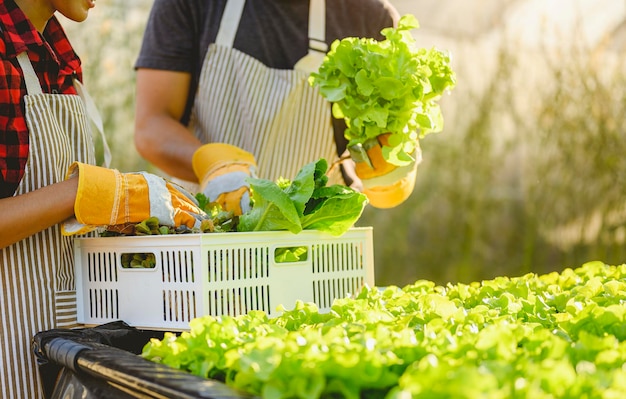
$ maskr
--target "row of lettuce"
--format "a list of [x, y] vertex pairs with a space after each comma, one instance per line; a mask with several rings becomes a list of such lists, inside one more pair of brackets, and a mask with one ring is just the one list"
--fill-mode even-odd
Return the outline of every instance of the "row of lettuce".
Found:
[[365, 288], [354, 297], [335, 301], [331, 313], [321, 314], [313, 304], [300, 303], [271, 320], [261, 311], [235, 317], [201, 317], [190, 322], [190, 330], [181, 334], [167, 333], [162, 340], [153, 340], [146, 344], [141, 356], [203, 377], [220, 380], [237, 389], [266, 398], [534, 398], [626, 398], [626, 265], [614, 266], [592, 261], [579, 268], [543, 275], [530, 274], [513, 278], [503, 277], [475, 283], [438, 286], [429, 281], [419, 281], [405, 287]]

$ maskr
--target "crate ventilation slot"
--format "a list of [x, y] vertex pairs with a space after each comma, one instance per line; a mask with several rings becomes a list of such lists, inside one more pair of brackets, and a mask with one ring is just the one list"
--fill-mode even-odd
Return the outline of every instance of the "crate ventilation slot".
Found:
[[163, 321], [170, 322], [188, 322], [198, 316], [196, 305], [196, 299], [195, 292], [187, 290], [163, 290]]
[[313, 273], [322, 273], [350, 271], [360, 271], [364, 269], [365, 263], [363, 256], [363, 249], [360, 243], [345, 242], [343, 243], [337, 243], [321, 244], [313, 246], [312, 251], [313, 252], [312, 261]]
[[260, 310], [270, 313], [269, 285], [255, 285], [257, 286], [242, 287], [216, 290], [211, 290], [207, 292], [208, 306], [208, 314], [212, 316], [226, 315], [236, 316], [248, 313], [251, 310]]
[[88, 281], [93, 282], [114, 282], [118, 281], [116, 260], [117, 258], [114, 253], [108, 252], [95, 252], [90, 254], [87, 259], [88, 277]]
[[103, 289], [93, 288], [89, 290], [89, 313], [91, 318], [98, 319], [115, 319], [119, 318], [119, 301], [117, 289]]
[[195, 281], [193, 252], [189, 251], [184, 251], [178, 250], [176, 251], [167, 251], [161, 252], [162, 266], [162, 281], [166, 283], [192, 283]]
[[328, 308], [332, 305], [335, 298], [346, 298], [348, 295], [355, 296], [364, 283], [364, 279], [361, 277], [345, 277], [347, 278], [328, 279], [324, 279], [313, 281], [313, 293], [314, 301], [319, 307]]
[[249, 247], [247, 248], [237, 248], [209, 250], [207, 254], [208, 262], [208, 283], [232, 281], [239, 281], [264, 278], [269, 277], [269, 251], [267, 247]]

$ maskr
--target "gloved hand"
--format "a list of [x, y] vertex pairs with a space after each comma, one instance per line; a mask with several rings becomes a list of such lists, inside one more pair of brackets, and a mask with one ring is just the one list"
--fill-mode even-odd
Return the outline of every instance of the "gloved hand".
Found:
[[378, 142], [371, 147], [365, 150], [366, 154], [356, 154], [351, 151], [352, 157], [355, 162], [355, 171], [357, 176], [361, 179], [362, 187], [362, 191], [368, 198], [370, 204], [377, 208], [392, 208], [398, 206], [408, 198], [414, 189], [417, 166], [421, 161], [421, 151], [418, 144], [413, 155], [414, 159], [410, 164], [403, 166], [398, 166], [391, 164], [384, 160], [382, 153], [382, 146], [387, 145], [387, 141], [389, 134], [378, 136]]
[[201, 220], [209, 217], [197, 205], [197, 201], [183, 189], [160, 177], [146, 172], [124, 173], [115, 170], [76, 162], [68, 168], [67, 179], [77, 175], [78, 187], [74, 207], [75, 219], [64, 222], [62, 226], [63, 235], [82, 234], [101, 226], [109, 226], [140, 222], [150, 217], [157, 217], [161, 225], [176, 227], [184, 225], [190, 228], [200, 227]]
[[223, 210], [232, 212], [236, 215], [240, 215], [250, 210], [250, 188], [246, 178], [255, 176], [256, 162], [252, 154], [236, 146], [223, 143], [211, 143], [201, 146], [194, 154], [192, 160], [193, 168], [200, 185], [200, 189], [210, 202], [215, 202], [221, 205]]

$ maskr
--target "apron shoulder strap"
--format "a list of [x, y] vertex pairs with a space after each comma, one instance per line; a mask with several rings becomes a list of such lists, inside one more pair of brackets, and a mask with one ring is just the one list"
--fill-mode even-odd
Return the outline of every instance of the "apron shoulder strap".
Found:
[[17, 55], [17, 59], [23, 72], [26, 86], [27, 92], [30, 95], [42, 94], [42, 89], [38, 78], [30, 61], [28, 57], [27, 52], [23, 52]]
[[96, 128], [102, 143], [103, 149], [103, 166], [107, 168], [111, 166], [112, 156], [104, 131], [103, 121], [95, 103], [82, 84], [78, 79], [74, 79], [74, 86], [79, 96], [82, 100], [85, 106], [88, 117], [92, 122]]
[[[110, 166], [112, 155], [105, 136], [101, 117], [93, 101], [84, 88], [78, 79], [74, 79], [74, 86], [79, 96], [85, 105], [86, 111], [89, 118], [95, 125], [103, 143], [104, 162], [103, 166], [108, 167]], [[21, 52], [17, 57], [18, 62], [23, 72], [28, 95], [44, 94], [39, 81], [39, 80], [26, 52]]]
[[309, 46], [307, 54], [294, 65], [294, 70], [309, 74], [317, 70], [321, 65], [328, 50], [328, 46], [325, 39], [325, 27], [326, 13], [325, 0], [310, 0], [309, 19]]
[[328, 45], [326, 44], [325, 27], [326, 15], [325, 0], [310, 0], [309, 21], [309, 49], [326, 53], [328, 50]]
[[216, 44], [230, 48], [232, 48], [243, 10], [245, 4], [245, 0], [228, 0], [220, 24], [220, 26], [216, 40]]

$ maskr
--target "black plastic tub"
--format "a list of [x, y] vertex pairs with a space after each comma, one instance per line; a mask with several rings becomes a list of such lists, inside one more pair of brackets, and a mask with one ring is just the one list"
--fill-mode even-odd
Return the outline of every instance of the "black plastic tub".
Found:
[[44, 386], [44, 399], [95, 399], [158, 398], [162, 399], [223, 398], [250, 398], [247, 394], [238, 392], [218, 381], [201, 378], [173, 368], [146, 360], [139, 356], [145, 344], [152, 338], [163, 338], [163, 331], [138, 330], [120, 321], [89, 328], [68, 330], [64, 329], [55, 329], [38, 333], [33, 339], [33, 351], [37, 359], [40, 378]]

